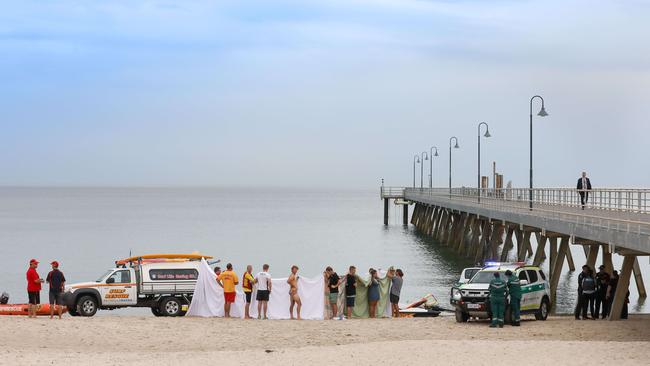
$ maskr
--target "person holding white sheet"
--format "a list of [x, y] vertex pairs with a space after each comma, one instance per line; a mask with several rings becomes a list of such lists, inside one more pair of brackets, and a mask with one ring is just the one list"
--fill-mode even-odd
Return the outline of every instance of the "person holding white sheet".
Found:
[[300, 312], [302, 304], [301, 300], [298, 294], [298, 281], [299, 277], [297, 274], [299, 268], [295, 264], [291, 268], [291, 275], [288, 277], [287, 282], [290, 286], [290, 292], [289, 290], [290, 300], [290, 309], [289, 307], [290, 315], [292, 320], [294, 319], [293, 312], [294, 306], [296, 306], [297, 319], [301, 321]]
[[264, 263], [263, 267], [263, 271], [258, 273], [255, 279], [255, 284], [257, 284], [257, 292], [256, 299], [258, 302], [258, 319], [268, 319], [267, 314], [268, 303], [272, 286], [272, 281], [271, 276], [268, 271], [269, 271], [269, 265]]
[[380, 298], [379, 285], [379, 279], [378, 274], [376, 270], [372, 268], [369, 269], [370, 276], [370, 280], [368, 284], [368, 293], [369, 317], [374, 319], [376, 316], [376, 310], [378, 302]]
[[339, 293], [339, 287], [343, 280], [338, 275], [332, 268], [333, 267], [328, 266], [324, 273], [325, 278], [325, 282], [327, 285], [328, 291], [327, 291], [329, 303], [331, 307], [332, 313], [330, 319], [336, 318], [338, 314], [338, 307], [337, 305]]

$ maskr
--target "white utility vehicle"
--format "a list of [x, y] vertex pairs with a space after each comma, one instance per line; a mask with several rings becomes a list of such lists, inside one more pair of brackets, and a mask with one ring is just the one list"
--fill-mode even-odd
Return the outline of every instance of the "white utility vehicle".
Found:
[[213, 257], [198, 254], [153, 254], [127, 258], [116, 262], [116, 267], [107, 271], [95, 281], [66, 285], [63, 301], [72, 316], [92, 316], [100, 309], [110, 310], [127, 307], [146, 307], [151, 308], [152, 313], [157, 316], [183, 316], [187, 312], [196, 284], [200, 262], [201, 258], [209, 259]]
[[[452, 287], [450, 295], [450, 302], [455, 308], [457, 322], [465, 322], [472, 318], [484, 319], [491, 318], [491, 311], [489, 299], [489, 283], [494, 277], [494, 272], [499, 272], [505, 281], [505, 271], [510, 270], [519, 278], [522, 292], [521, 305], [521, 314], [534, 314], [537, 320], [546, 320], [550, 310], [550, 287], [546, 277], [541, 268], [523, 263], [506, 263], [490, 262], [465, 283]], [[511, 317], [510, 306], [506, 303], [505, 321], [509, 324]]]

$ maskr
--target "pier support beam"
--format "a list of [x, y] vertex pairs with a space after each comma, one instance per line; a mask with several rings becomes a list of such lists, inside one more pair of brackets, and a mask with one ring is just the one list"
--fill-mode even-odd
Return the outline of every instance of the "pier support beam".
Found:
[[508, 255], [510, 251], [513, 247], [514, 245], [513, 241], [513, 237], [515, 229], [512, 225], [508, 225], [508, 229], [507, 229], [505, 241], [503, 246], [502, 249], [500, 260], [502, 262], [507, 262], [508, 260]]
[[[556, 303], [556, 298], [557, 288], [562, 269], [564, 264], [564, 260], [566, 256], [566, 253], [569, 249], [569, 236], [562, 236], [560, 244], [559, 249], [556, 249], [557, 253], [551, 258], [552, 268], [550, 288], [551, 290], [551, 296], [552, 308], [554, 308]], [[557, 239], [554, 238], [550, 240], [551, 245], [551, 249], [556, 248], [557, 243], [556, 242]], [[553, 252], [550, 253], [554, 254]]]
[[590, 268], [595, 269], [597, 259], [600, 248], [600, 245], [587, 245], [585, 246], [584, 246], [587, 253], [587, 261], [586, 266], [587, 264]]
[[637, 256], [635, 258], [633, 266], [633, 272], [638, 292], [640, 298], [646, 298], [647, 294], [643, 279], [642, 274]]
[[403, 204], [403, 226], [408, 226], [408, 208], [408, 204]]
[[609, 320], [620, 320], [622, 311], [629, 287], [631, 274], [636, 260], [636, 256], [628, 255], [630, 256], [624, 256], [623, 266], [619, 274], [619, 278], [617, 287], [612, 304], [610, 312]]
[[533, 261], [533, 265], [535, 266], [539, 266], [544, 259], [545, 255], [544, 251], [545, 251], [546, 244], [548, 239], [546, 235], [541, 235], [537, 237], [537, 241], [538, 241]]
[[387, 226], [389, 222], [388, 212], [389, 208], [389, 200], [390, 199], [386, 198], [384, 200], [384, 225], [386, 225]]

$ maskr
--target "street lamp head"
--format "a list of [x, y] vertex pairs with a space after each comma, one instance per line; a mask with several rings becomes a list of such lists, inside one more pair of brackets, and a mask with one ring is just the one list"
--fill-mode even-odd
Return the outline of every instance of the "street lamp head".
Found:
[[436, 150], [433, 156], [438, 157], [439, 155], [437, 149]]
[[490, 135], [489, 130], [485, 130], [487, 131], [485, 132], [484, 137], [488, 138], [491, 137], [491, 133]]
[[543, 105], [542, 105], [541, 109], [538, 114], [538, 116], [544, 117], [549, 115], [548, 114], [545, 109]]
[[420, 161], [419, 157], [416, 159], [416, 163], [420, 163]]
[[457, 141], [456, 142], [456, 143], [454, 147], [454, 148], [458, 149], [460, 147]]

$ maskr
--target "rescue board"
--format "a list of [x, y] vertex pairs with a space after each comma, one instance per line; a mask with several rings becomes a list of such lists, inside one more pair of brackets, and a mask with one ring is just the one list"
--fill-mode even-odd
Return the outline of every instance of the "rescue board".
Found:
[[411, 308], [409, 309], [400, 309], [399, 313], [401, 318], [402, 317], [436, 317], [440, 315], [440, 311], [430, 309], [416, 308]]
[[132, 262], [136, 262], [141, 259], [144, 263], [146, 261], [161, 260], [199, 260], [202, 258], [208, 259], [212, 259], [214, 257], [205, 255], [199, 253], [183, 254], [164, 254], [149, 254], [138, 256], [134, 256], [119, 260], [118, 259], [115, 263], [119, 265], [126, 264]]
[[[28, 312], [29, 304], [0, 304], [0, 315], [22, 315], [27, 316]], [[37, 311], [37, 315], [41, 316], [50, 315], [50, 304], [39, 304]], [[63, 309], [63, 313], [67, 313], [67, 309], [64, 305]], [[56, 307], [55, 309], [55, 315], [59, 314], [58, 313]]]

